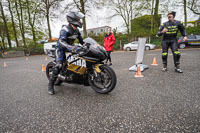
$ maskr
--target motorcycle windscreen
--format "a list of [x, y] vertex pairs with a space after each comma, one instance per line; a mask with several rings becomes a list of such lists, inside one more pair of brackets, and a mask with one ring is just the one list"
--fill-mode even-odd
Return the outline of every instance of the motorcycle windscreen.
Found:
[[90, 43], [90, 45], [89, 52], [84, 56], [87, 56], [95, 58], [102, 60], [106, 59], [107, 55], [107, 54], [103, 46], [99, 45], [94, 39], [90, 38], [87, 38], [83, 40], [84, 42], [89, 43]]

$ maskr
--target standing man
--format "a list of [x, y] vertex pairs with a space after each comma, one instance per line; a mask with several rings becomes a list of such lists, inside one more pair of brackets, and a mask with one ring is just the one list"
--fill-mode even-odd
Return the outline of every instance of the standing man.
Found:
[[106, 62], [107, 64], [109, 59], [110, 64], [109, 62], [109, 65], [112, 65], [111, 56], [110, 55], [113, 50], [113, 46], [115, 42], [115, 38], [112, 32], [111, 31], [111, 27], [108, 27], [107, 32], [104, 39], [104, 46], [107, 52], [108, 56]]
[[158, 36], [162, 36], [163, 34], [162, 45], [162, 53], [163, 67], [162, 71], [164, 72], [167, 71], [167, 62], [168, 52], [169, 46], [171, 49], [173, 54], [175, 69], [175, 71], [179, 73], [183, 73], [183, 72], [180, 68], [180, 57], [181, 55], [179, 51], [178, 52], [178, 48], [177, 35], [179, 29], [181, 33], [184, 38], [182, 39], [185, 41], [187, 41], [187, 36], [186, 31], [184, 27], [182, 22], [175, 20], [174, 19], [176, 14], [177, 13], [173, 11], [168, 13], [168, 21], [161, 25], [159, 30], [157, 34]]

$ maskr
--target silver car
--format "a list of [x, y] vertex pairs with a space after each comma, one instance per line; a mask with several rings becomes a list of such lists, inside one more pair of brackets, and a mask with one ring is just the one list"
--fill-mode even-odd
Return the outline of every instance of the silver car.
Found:
[[[139, 42], [135, 41], [133, 42], [131, 42], [127, 44], [124, 44], [124, 45], [123, 49], [127, 51], [136, 50], [137, 50]], [[145, 44], [145, 50], [150, 50], [155, 48], [157, 46], [153, 44]]]

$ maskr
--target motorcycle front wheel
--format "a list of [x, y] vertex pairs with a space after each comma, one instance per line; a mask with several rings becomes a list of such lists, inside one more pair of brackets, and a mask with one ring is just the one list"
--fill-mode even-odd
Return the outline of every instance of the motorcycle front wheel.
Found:
[[102, 71], [96, 75], [98, 76], [90, 75], [89, 74], [88, 81], [93, 90], [97, 92], [98, 93], [103, 94], [107, 94], [113, 90], [115, 88], [117, 81], [116, 75], [112, 68], [106, 65], [103, 65], [98, 68]]
[[[50, 76], [53, 72], [53, 68], [55, 65], [55, 63], [51, 62], [50, 61], [47, 65], [46, 70], [46, 75], [49, 81], [50, 77]], [[57, 85], [61, 85], [63, 81], [58, 79], [58, 77], [54, 84]]]

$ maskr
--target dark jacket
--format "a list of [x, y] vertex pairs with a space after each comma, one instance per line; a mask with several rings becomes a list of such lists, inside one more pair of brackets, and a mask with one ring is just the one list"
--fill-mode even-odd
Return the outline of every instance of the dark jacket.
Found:
[[57, 44], [57, 48], [67, 50], [65, 51], [71, 52], [72, 50], [72, 45], [76, 39], [78, 39], [80, 44], [84, 44], [81, 34], [78, 29], [78, 28], [75, 30], [73, 29], [71, 25], [63, 25], [61, 31], [60, 30], [60, 34]]
[[[182, 22], [174, 20], [174, 22], [172, 22], [168, 21], [164, 23], [161, 25], [157, 34], [158, 36], [162, 36], [163, 34], [163, 40], [167, 40], [176, 39], [178, 31], [179, 29], [183, 37], [187, 36], [186, 31], [184, 27]], [[165, 27], [167, 28], [167, 32], [166, 33], [162, 33], [162, 31]]]

